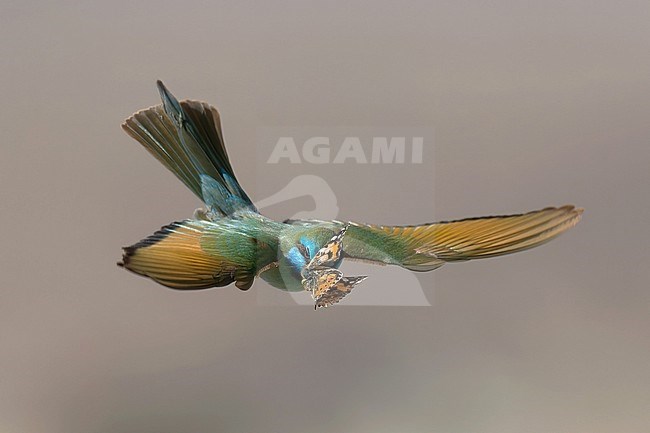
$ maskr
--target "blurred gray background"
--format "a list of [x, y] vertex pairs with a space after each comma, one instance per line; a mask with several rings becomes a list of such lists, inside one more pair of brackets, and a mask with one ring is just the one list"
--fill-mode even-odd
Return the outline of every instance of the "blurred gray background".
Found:
[[[650, 5], [647, 1], [346, 3], [260, 2], [38, 2], [5, 0], [0, 3], [0, 107], [1, 155], [0, 430], [8, 432], [157, 432], [646, 432], [650, 427], [650, 268], [648, 188], [650, 184]], [[245, 294], [232, 287], [193, 293], [171, 291], [115, 267], [121, 249], [169, 222], [189, 216], [198, 203], [189, 191], [120, 129], [120, 122], [134, 111], [158, 103], [154, 80], [161, 77], [179, 97], [207, 100], [220, 108], [230, 155], [240, 180], [256, 200], [265, 177], [283, 184], [283, 171], [255, 172], [259, 128], [288, 125], [433, 127], [435, 131], [434, 181], [435, 215], [410, 204], [431, 198], [412, 195], [395, 175], [376, 179], [380, 200], [343, 210], [346, 218], [382, 223], [408, 223], [523, 211], [570, 202], [586, 208], [583, 222], [562, 237], [538, 249], [508, 257], [447, 266], [419, 278], [433, 307], [337, 307], [316, 313], [309, 307], [259, 305], [257, 291], [273, 289], [261, 283]], [[355, 181], [354, 167], [338, 172]]]

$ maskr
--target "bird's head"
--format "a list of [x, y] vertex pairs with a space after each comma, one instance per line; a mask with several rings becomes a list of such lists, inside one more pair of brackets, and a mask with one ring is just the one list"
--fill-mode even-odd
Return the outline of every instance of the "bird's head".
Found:
[[302, 236], [294, 246], [290, 248], [286, 255], [287, 259], [291, 264], [299, 273], [312, 259], [318, 250], [318, 247], [313, 239], [311, 239], [306, 236]]

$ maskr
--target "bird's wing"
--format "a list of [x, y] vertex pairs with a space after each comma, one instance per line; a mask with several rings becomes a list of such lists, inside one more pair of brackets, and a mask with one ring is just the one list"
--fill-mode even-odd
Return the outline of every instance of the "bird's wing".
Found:
[[552, 239], [576, 224], [579, 220], [583, 210], [568, 205], [557, 208], [551, 207], [523, 214], [474, 218], [412, 226], [385, 226], [351, 223], [343, 241], [343, 249], [345, 257], [363, 260], [381, 264], [394, 264], [416, 271], [426, 271], [434, 269], [447, 262], [460, 261], [498, 256], [528, 249], [539, 245]]
[[240, 220], [223, 219], [216, 222], [187, 220], [170, 224], [157, 232], [134, 245], [124, 249], [122, 262], [118, 264], [136, 273], [150, 278], [161, 284], [174, 289], [195, 290], [229, 285], [234, 282], [237, 287], [243, 290], [250, 288], [258, 271], [276, 260], [277, 242], [272, 235], [259, 236]]

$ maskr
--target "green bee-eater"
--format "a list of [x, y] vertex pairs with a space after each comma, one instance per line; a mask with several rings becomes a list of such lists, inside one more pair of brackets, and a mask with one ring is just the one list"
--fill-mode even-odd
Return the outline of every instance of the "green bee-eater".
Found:
[[332, 305], [348, 294], [354, 285], [362, 281], [366, 276], [346, 277], [337, 269], [344, 258], [399, 266], [414, 271], [431, 271], [446, 263], [503, 255], [535, 247], [557, 236], [580, 221], [582, 210], [570, 205], [548, 208], [523, 214], [475, 218], [410, 226], [383, 226], [352, 222], [304, 220], [275, 221], [261, 215], [236, 179], [225, 148], [218, 110], [206, 103], [189, 100], [180, 102], [158, 81], [162, 104], [135, 113], [124, 122], [123, 129], [140, 143], [172, 172], [205, 203], [207, 209], [196, 211], [194, 218], [172, 223], [132, 246], [125, 248], [120, 266], [173, 289], [194, 290], [235, 284], [239, 289], [248, 290], [257, 275], [278, 289], [293, 291], [308, 290], [314, 298], [316, 307]]

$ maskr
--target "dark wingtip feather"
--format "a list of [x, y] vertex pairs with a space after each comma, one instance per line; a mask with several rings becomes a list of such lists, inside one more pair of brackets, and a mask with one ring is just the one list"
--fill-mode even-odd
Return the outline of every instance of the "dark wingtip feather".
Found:
[[182, 225], [182, 222], [175, 222], [162, 227], [152, 235], [139, 241], [133, 245], [122, 248], [123, 252], [122, 261], [117, 262], [117, 266], [127, 269], [131, 258], [138, 249], [156, 244], [164, 239], [172, 233], [174, 229]]

